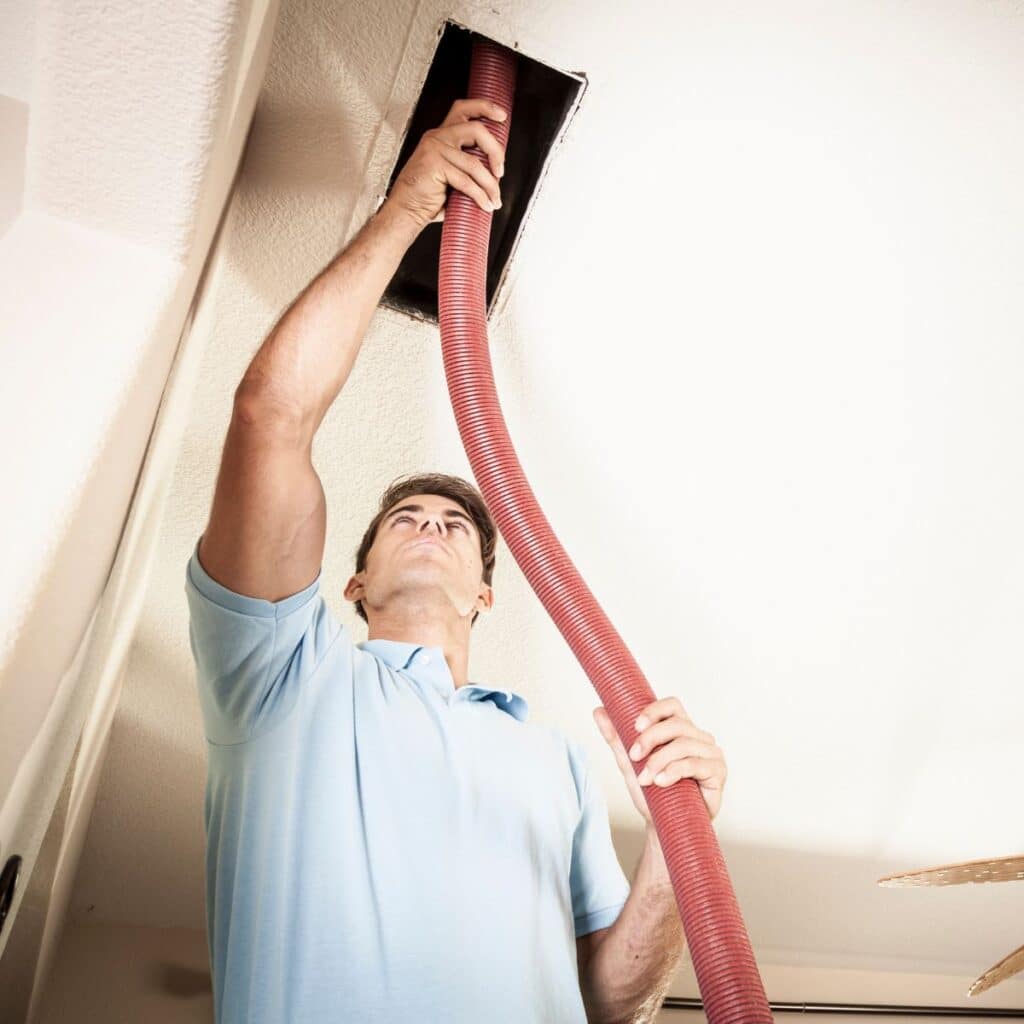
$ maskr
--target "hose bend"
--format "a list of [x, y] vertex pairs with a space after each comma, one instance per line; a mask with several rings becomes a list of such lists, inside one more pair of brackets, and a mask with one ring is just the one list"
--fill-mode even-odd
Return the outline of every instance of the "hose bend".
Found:
[[[627, 751], [636, 739], [635, 718], [656, 697], [634, 658], [561, 546], [533, 494], [516, 455], [501, 412], [490, 363], [486, 322], [486, 272], [491, 216], [460, 191], [451, 190], [442, 226], [439, 279], [439, 321], [446, 379], [460, 436], [480, 491], [513, 556], [590, 679]], [[707, 1018], [712, 1024], [764, 1024], [773, 1020], [740, 911], [707, 809], [695, 780], [688, 777], [669, 787], [643, 788], [669, 870]], [[512, 118], [518, 58], [515, 52], [480, 38], [474, 40], [467, 96], [495, 101], [509, 114], [504, 122], [483, 121], [505, 148]], [[468, 150], [486, 163], [486, 155], [476, 146]], [[633, 766], [638, 775], [647, 759]]]

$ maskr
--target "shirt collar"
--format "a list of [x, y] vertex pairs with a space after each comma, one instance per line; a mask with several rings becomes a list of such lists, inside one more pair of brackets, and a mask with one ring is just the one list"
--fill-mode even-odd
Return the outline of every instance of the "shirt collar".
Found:
[[529, 705], [523, 696], [508, 688], [495, 689], [471, 682], [456, 688], [441, 647], [420, 645], [409, 642], [384, 639], [376, 639], [359, 642], [354, 646], [387, 663], [391, 668], [404, 671], [420, 682], [432, 685], [445, 699], [488, 700], [519, 721], [526, 721]]

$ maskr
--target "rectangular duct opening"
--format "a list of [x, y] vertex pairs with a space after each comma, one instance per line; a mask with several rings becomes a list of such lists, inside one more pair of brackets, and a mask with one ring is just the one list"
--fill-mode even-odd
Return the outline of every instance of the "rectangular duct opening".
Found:
[[[485, 301], [490, 312], [553, 145], [560, 136], [586, 85], [584, 75], [563, 73], [520, 53], [504, 176], [500, 180], [502, 207], [492, 214]], [[467, 98], [472, 41], [480, 35], [448, 20], [443, 26], [435, 53], [387, 187], [388, 192], [426, 130], [440, 126], [456, 99]], [[409, 248], [384, 293], [382, 303], [425, 321], [438, 322], [438, 273], [442, 223], [428, 224]]]

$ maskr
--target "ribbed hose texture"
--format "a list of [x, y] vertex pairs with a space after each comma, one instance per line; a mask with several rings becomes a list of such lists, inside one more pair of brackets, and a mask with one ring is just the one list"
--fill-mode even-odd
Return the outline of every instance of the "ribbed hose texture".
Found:
[[[505, 424], [493, 380], [486, 325], [486, 272], [491, 216], [460, 191], [450, 191], [442, 227], [439, 279], [439, 320], [446, 379], [457, 424], [476, 482], [500, 531], [522, 571], [587, 673], [627, 750], [636, 739], [635, 719], [656, 697], [635, 660], [556, 538], [523, 473]], [[643, 789], [667, 863], [707, 1018], [713, 1024], [762, 1024], [773, 1020], [745, 927], [706, 806], [695, 779], [686, 778], [668, 787], [648, 786]], [[504, 122], [483, 121], [505, 148], [512, 118], [518, 58], [514, 52], [489, 41], [475, 39], [467, 97], [493, 100], [509, 113]], [[475, 146], [468, 151], [486, 163], [485, 153]], [[633, 765], [638, 775], [647, 759]]]

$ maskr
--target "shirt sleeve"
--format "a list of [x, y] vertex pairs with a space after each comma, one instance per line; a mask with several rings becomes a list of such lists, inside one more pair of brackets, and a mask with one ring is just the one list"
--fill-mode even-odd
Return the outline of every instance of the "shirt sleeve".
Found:
[[606, 802], [600, 787], [592, 776], [587, 756], [582, 746], [569, 739], [570, 762], [580, 801], [581, 816], [574, 832], [571, 863], [570, 884], [576, 937], [610, 926], [617, 918], [630, 892], [630, 885], [622, 869], [612, 842]]
[[187, 564], [185, 588], [190, 614], [190, 645], [196, 666], [199, 697], [207, 741], [216, 744], [235, 744], [254, 739], [280, 722], [294, 706], [301, 690], [320, 664], [333, 641], [346, 630], [334, 616], [319, 592], [321, 574], [304, 590], [275, 602], [238, 594], [212, 579], [198, 561], [198, 541]]

